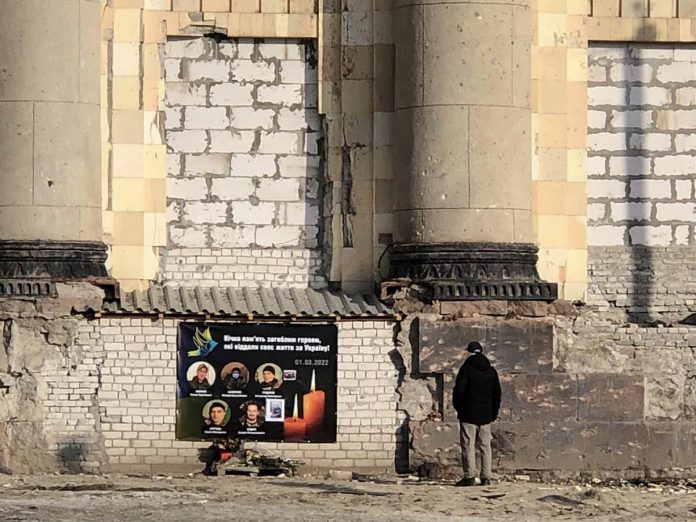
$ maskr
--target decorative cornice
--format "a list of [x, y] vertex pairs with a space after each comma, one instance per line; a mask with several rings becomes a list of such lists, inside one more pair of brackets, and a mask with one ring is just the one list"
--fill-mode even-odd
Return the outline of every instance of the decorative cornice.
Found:
[[5, 297], [57, 297], [57, 288], [55, 282], [51, 281], [37, 281], [0, 279], [0, 298]]
[[74, 241], [51, 241], [37, 240], [29, 241], [7, 240], [0, 240], [0, 280], [51, 281], [74, 281], [109, 278], [104, 264], [107, 257], [106, 246], [100, 242]]

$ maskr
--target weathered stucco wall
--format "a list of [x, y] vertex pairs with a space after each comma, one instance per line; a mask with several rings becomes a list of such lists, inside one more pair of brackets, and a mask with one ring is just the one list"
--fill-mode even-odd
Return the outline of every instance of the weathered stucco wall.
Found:
[[101, 306], [103, 293], [90, 284], [58, 284], [58, 298], [0, 300], [0, 327], [2, 331], [2, 343], [0, 347], [0, 466], [13, 472], [66, 471], [100, 471], [104, 458], [104, 441], [99, 428], [99, 410], [97, 395], [100, 384], [96, 363], [100, 358], [99, 350], [86, 352], [82, 347], [94, 345], [96, 340], [85, 339], [81, 346], [76, 342], [81, 326], [79, 316], [73, 315], [74, 311]]

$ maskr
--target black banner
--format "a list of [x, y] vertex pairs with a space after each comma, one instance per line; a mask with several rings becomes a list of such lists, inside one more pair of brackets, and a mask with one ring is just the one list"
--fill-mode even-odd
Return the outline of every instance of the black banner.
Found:
[[180, 323], [178, 328], [176, 440], [222, 439], [228, 437], [266, 441], [319, 442], [336, 442], [337, 330], [336, 325], [289, 325], [254, 323], [227, 324], [221, 323]]

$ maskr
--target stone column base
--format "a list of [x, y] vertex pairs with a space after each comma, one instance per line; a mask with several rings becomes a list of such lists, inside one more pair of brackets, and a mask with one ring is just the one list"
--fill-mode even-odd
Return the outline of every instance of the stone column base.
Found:
[[426, 244], [407, 243], [394, 245], [390, 257], [391, 279], [403, 279], [425, 287], [427, 291], [427, 298], [437, 300], [533, 300], [552, 301], [558, 298], [557, 284], [541, 280], [536, 269], [538, 247], [532, 244], [520, 243], [454, 243]]
[[2, 240], [0, 244], [0, 297], [21, 296], [55, 296], [55, 282], [84, 281], [96, 283], [104, 283], [110, 280], [105, 265], [107, 255], [105, 243], [99, 242], [75, 241], [54, 241], [34, 240], [30, 241]]

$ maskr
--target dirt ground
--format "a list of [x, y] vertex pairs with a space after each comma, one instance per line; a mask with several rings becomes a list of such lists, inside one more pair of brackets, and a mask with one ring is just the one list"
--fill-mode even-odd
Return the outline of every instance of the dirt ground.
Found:
[[528, 481], [502, 481], [488, 487], [458, 488], [447, 482], [421, 481], [413, 477], [394, 478], [363, 477], [359, 480], [340, 480], [315, 476], [289, 477], [248, 477], [156, 476], [152, 477], [63, 475], [19, 476], [0, 476], [0, 521], [107, 522], [157, 521], [218, 522], [223, 520], [266, 521], [406, 521], [561, 520], [640, 521], [664, 519], [696, 520], [696, 484], [662, 485], [563, 485], [541, 484]]

